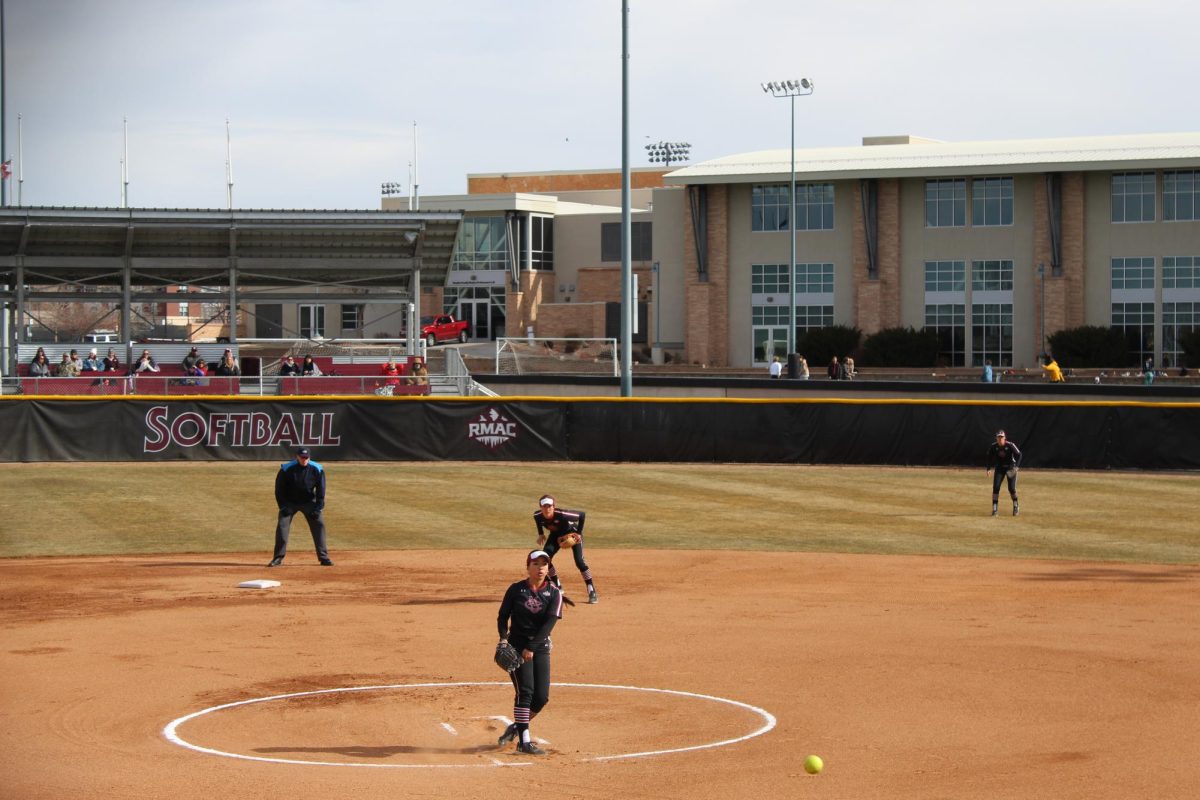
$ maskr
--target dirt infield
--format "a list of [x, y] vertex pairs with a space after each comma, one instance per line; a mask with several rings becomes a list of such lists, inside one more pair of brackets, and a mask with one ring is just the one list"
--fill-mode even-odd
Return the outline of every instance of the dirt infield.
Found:
[[[334, 569], [318, 568], [308, 553], [295, 553], [282, 570], [266, 570], [264, 554], [7, 560], [0, 563], [1, 740], [7, 764], [0, 791], [3, 798], [214, 798], [238, 796], [306, 798], [508, 798], [549, 791], [557, 798], [799, 797], [862, 798], [1191, 798], [1200, 794], [1200, 638], [1200, 567], [1126, 566], [1077, 562], [768, 553], [597, 550], [591, 555], [602, 602], [570, 609], [555, 632], [555, 689], [533, 732], [548, 741], [549, 755], [532, 763], [494, 742], [511, 710], [511, 692], [489, 660], [501, 591], [522, 574], [520, 552], [336, 552]], [[183, 717], [216, 706], [301, 692], [316, 693], [232, 706], [177, 723], [176, 735], [206, 753], [168, 741], [163, 729]], [[825, 758], [824, 774], [805, 776], [800, 763], [809, 752]], [[275, 590], [236, 589], [251, 577], [282, 580]], [[578, 572], [566, 570], [567, 589], [582, 595]]]

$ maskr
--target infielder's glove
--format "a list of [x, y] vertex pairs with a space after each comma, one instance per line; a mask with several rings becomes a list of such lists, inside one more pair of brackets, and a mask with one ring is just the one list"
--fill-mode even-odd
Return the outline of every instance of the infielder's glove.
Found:
[[494, 661], [500, 668], [509, 673], [513, 672], [523, 664], [523, 659], [521, 655], [509, 642], [501, 640], [497, 645], [494, 656]]
[[573, 532], [562, 535], [558, 539], [558, 545], [560, 549], [568, 549], [577, 545], [580, 541], [580, 534]]

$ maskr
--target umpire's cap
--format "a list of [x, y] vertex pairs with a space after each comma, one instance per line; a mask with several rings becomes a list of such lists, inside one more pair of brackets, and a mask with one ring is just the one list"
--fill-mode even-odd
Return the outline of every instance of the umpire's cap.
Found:
[[296, 455], [306, 457], [310, 456], [310, 452], [308, 448], [301, 448], [296, 451]]
[[546, 558], [549, 563], [550, 557], [546, 551], [542, 550], [535, 550], [528, 553], [526, 564], [531, 563], [538, 558]]

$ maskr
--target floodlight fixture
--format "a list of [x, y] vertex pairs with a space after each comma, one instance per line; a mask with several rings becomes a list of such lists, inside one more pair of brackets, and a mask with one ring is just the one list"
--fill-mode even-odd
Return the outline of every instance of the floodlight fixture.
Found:
[[402, 194], [402, 188], [399, 182], [390, 181], [381, 183], [381, 196], [390, 196]]
[[686, 142], [673, 142], [661, 141], [656, 143], [645, 145], [648, 155], [648, 160], [652, 163], [663, 163], [668, 169], [671, 164], [686, 161], [690, 152], [691, 144]]

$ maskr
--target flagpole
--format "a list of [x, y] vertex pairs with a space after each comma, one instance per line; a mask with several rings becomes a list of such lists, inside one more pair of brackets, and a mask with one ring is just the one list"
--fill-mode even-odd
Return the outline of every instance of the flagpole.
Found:
[[23, 115], [18, 113], [18, 137], [17, 178], [16, 204], [19, 208], [22, 204], [23, 174], [23, 148], [22, 125]]
[[123, 134], [124, 140], [123, 157], [121, 161], [122, 169], [122, 187], [121, 198], [122, 208], [127, 208], [129, 204], [129, 172], [128, 149], [128, 130], [127, 117], [123, 117]]
[[418, 153], [418, 139], [417, 122], [413, 121], [413, 174], [412, 189], [414, 201], [410, 206], [410, 210], [419, 210], [419, 176]]
[[226, 122], [227, 155], [226, 162], [227, 196], [227, 209], [233, 210], [233, 186], [234, 186], [232, 165], [230, 123], [227, 117]]
[[[6, 112], [7, 90], [7, 68], [5, 42], [5, 5], [4, 0], [0, 0], [0, 160], [6, 151]], [[8, 200], [7, 179], [2, 179], [0, 183], [0, 206], [8, 206]]]

